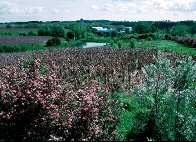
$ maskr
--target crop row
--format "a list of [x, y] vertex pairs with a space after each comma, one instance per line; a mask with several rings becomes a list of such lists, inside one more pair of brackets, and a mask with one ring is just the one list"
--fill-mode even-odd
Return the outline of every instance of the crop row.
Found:
[[[157, 55], [157, 50], [134, 50], [94, 48], [84, 49], [60, 49], [10, 54], [0, 54], [0, 104], [0, 132], [0, 140], [7, 140], [63, 140], [118, 140], [117, 127], [119, 124], [119, 116], [123, 109], [123, 104], [121, 101], [108, 99], [108, 91], [117, 91], [121, 88], [125, 88], [129, 89], [132, 85], [140, 85], [143, 77], [140, 71], [141, 67], [150, 63], [156, 63], [153, 55]], [[175, 63], [176, 57], [170, 54], [164, 54], [171, 59], [172, 63]]]
[[[0, 67], [4, 67], [7, 65], [17, 65], [17, 60], [23, 60], [23, 58], [31, 58], [28, 56], [32, 56], [32, 54], [40, 59], [43, 63], [44, 68], [46, 72], [51, 69], [44, 65], [51, 64], [51, 60], [55, 63], [57, 67], [55, 70], [58, 77], [63, 79], [66, 82], [74, 85], [76, 89], [83, 87], [95, 80], [98, 84], [106, 87], [113, 91], [122, 88], [129, 88], [136, 84], [140, 83], [142, 77], [140, 69], [146, 64], [155, 63], [154, 54], [156, 57], [157, 51], [155, 50], [132, 50], [114, 49], [106, 48], [108, 49], [100, 48], [96, 48], [82, 49], [76, 48], [78, 49], [71, 49], [67, 50], [63, 49], [48, 50], [44, 51], [27, 52], [22, 54], [9, 54], [5, 56], [3, 53], [0, 57], [2, 63]], [[176, 56], [168, 55], [172, 62], [174, 66], [175, 64]]]

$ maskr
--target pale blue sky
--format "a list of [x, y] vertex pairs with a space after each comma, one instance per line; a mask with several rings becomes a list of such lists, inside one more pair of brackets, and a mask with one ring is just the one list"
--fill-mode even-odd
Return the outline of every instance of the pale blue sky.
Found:
[[129, 21], [152, 20], [169, 20], [173, 21], [188, 20], [196, 20], [196, 0], [0, 0], [0, 22], [30, 21], [56, 21], [54, 20], [62, 21], [79, 20], [81, 17], [85, 20], [102, 20], [100, 19], [109, 20], [116, 20], [120, 21], [125, 20]]

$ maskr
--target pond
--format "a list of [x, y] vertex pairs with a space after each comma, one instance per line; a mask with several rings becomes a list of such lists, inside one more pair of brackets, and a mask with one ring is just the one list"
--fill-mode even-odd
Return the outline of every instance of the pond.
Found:
[[108, 45], [106, 43], [92, 42], [83, 42], [75, 46], [83, 48], [98, 47]]

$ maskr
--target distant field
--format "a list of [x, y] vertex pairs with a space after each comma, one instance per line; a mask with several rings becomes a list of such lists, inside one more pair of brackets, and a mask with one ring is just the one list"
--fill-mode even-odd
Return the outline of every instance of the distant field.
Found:
[[21, 33], [29, 34], [28, 33], [28, 32], [33, 31], [35, 33], [37, 33], [38, 29], [39, 28], [1, 28], [0, 26], [0, 36], [5, 36], [5, 32], [8, 36], [10, 34], [12, 36], [16, 36], [20, 34]]
[[39, 29], [37, 28], [0, 28], [0, 32], [23, 32], [36, 31]]
[[[13, 44], [45, 44], [48, 40], [52, 38], [51, 36], [0, 36], [0, 44], [4, 45]], [[63, 41], [63, 38], [60, 38], [61, 41]]]
[[148, 48], [152, 49], [153, 47], [153, 49], [162, 50], [164, 51], [165, 50], [175, 53], [176, 52], [181, 54], [196, 55], [196, 50], [195, 48], [191, 48], [188, 46], [186, 46], [182, 44], [180, 44], [176, 42], [168, 40], [161, 40], [159, 41], [152, 41], [138, 42], [137, 45], [138, 48]]

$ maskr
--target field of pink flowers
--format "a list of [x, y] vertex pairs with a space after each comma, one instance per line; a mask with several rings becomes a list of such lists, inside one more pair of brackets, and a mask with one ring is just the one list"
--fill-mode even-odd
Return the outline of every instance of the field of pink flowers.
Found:
[[[129, 90], [132, 86], [141, 84], [143, 76], [140, 69], [146, 64], [155, 62], [153, 55], [158, 55], [156, 50], [143, 50], [106, 49], [90, 48], [88, 49], [59, 49], [20, 53], [10, 54], [0, 54], [0, 124], [0, 140], [56, 140], [78, 140], [82, 141], [89, 140], [109, 140], [111, 141], [118, 140], [118, 134], [117, 127], [119, 124], [120, 114], [123, 110], [123, 105], [121, 101], [108, 99], [108, 91], [114, 92], [123, 88]], [[173, 64], [175, 65], [175, 59], [173, 58]]]

